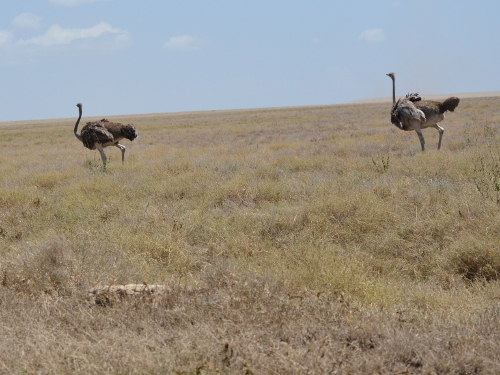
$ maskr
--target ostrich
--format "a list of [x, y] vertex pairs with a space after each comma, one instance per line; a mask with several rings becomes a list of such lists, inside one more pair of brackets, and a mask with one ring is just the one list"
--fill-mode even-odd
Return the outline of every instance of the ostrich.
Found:
[[445, 112], [449, 111], [453, 112], [459, 103], [460, 99], [456, 97], [451, 97], [442, 102], [426, 100], [422, 100], [418, 93], [408, 94], [403, 98], [396, 100], [395, 93], [395, 74], [391, 72], [386, 75], [392, 79], [393, 85], [393, 106], [391, 112], [391, 122], [399, 128], [406, 131], [415, 130], [420, 140], [422, 151], [425, 149], [425, 141], [422, 133], [422, 129], [430, 127], [436, 128], [439, 132], [438, 151], [441, 147], [442, 137], [445, 130], [437, 124], [445, 118]]
[[74, 128], [74, 134], [83, 144], [87, 149], [94, 150], [97, 148], [100, 152], [105, 170], [107, 159], [103, 149], [104, 147], [113, 146], [118, 147], [122, 153], [122, 164], [124, 161], [124, 157], [126, 148], [118, 142], [124, 138], [128, 139], [132, 141], [139, 136], [134, 125], [130, 124], [125, 125], [118, 123], [109, 122], [107, 119], [103, 119], [97, 122], [88, 122], [81, 130], [80, 134], [77, 133], [77, 129], [82, 115], [82, 104], [78, 102], [77, 106], [79, 109], [79, 116]]

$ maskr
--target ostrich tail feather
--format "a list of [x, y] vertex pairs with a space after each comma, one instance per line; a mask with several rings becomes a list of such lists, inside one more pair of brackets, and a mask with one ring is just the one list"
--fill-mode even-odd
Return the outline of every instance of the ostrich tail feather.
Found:
[[460, 101], [460, 99], [456, 97], [451, 97], [447, 99], [440, 105], [440, 112], [443, 113], [447, 111], [453, 112], [458, 105]]

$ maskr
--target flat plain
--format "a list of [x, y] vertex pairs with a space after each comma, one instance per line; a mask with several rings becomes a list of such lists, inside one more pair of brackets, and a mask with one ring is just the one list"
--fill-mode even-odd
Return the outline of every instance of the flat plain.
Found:
[[[117, 148], [107, 148], [108, 168], [103, 172], [99, 152], [85, 149], [72, 133], [76, 118], [0, 123], [0, 373], [176, 374], [496, 374], [500, 372], [500, 138], [500, 97], [464, 98], [454, 113], [446, 113], [442, 150], [436, 151], [438, 133], [433, 129], [424, 129], [427, 150], [422, 154], [416, 132], [403, 132], [390, 124], [390, 103], [382, 103], [116, 116], [108, 119], [137, 125], [139, 139], [122, 143], [127, 147], [125, 164]], [[87, 291], [98, 285], [133, 284], [165, 284], [166, 294], [91, 300]], [[83, 122], [101, 118], [84, 117]]]

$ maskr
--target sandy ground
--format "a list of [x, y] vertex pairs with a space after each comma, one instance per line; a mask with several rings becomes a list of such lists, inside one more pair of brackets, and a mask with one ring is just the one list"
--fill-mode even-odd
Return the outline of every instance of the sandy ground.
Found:
[[[452, 96], [456, 96], [460, 98], [468, 98], [495, 97], [500, 96], [500, 91], [491, 91], [487, 92], [461, 93], [434, 95], [421, 95], [424, 99], [433, 100], [442, 100]], [[16, 125], [29, 125], [33, 123], [36, 123], [40, 125], [46, 125], [60, 123], [74, 122], [77, 116], [70, 118], [42, 119], [36, 120], [4, 121], [0, 121], [0, 127]], [[157, 116], [166, 115], [171, 116], [184, 115], [190, 113], [202, 114], [204, 113], [215, 112], [206, 110], [204, 111], [176, 112], [168, 113], [133, 114], [124, 115], [106, 116], [104, 117], [120, 122], [120, 117], [124, 121], [133, 121], [134, 118], [140, 118], [142, 119], [148, 116]], [[335, 103], [339, 105], [354, 104], [387, 103], [392, 102], [392, 97], [386, 97], [382, 98], [374, 98], [351, 101], [344, 103]], [[278, 109], [273, 107], [267, 108], [256, 108], [238, 109], [216, 110], [216, 112], [227, 112], [232, 113], [241, 111], [266, 110]], [[85, 124], [86, 121], [96, 121], [102, 118], [104, 116], [91, 117], [83, 118], [81, 126]], [[313, 107], [316, 105], [305, 105], [297, 107]], [[325, 105], [317, 105], [321, 107]]]
[[[442, 100], [447, 98], [451, 96], [455, 96], [459, 98], [472, 98], [489, 97], [493, 97], [500, 96], [500, 91], [490, 91], [488, 92], [461, 93], [446, 94], [434, 95], [427, 95], [423, 94], [421, 95], [424, 99], [431, 100]], [[383, 98], [375, 98], [352, 101], [345, 104], [359, 104], [378, 103], [391, 102], [393, 97], [385, 97]]]

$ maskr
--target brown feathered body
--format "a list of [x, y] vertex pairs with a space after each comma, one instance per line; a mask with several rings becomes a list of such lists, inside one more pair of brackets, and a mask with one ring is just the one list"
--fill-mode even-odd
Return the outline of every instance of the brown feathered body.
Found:
[[103, 147], [114, 146], [120, 149], [122, 153], [122, 162], [124, 162], [125, 147], [119, 143], [123, 138], [132, 141], [138, 137], [136, 129], [134, 125], [130, 124], [125, 125], [118, 123], [111, 122], [105, 119], [95, 122], [89, 122], [84, 126], [79, 135], [77, 131], [82, 114], [82, 104], [78, 102], [77, 106], [79, 109], [79, 117], [74, 128], [74, 134], [83, 144], [87, 148], [91, 150], [99, 149], [104, 167], [106, 167], [107, 159], [103, 150]]
[[97, 122], [87, 122], [85, 126], [82, 129], [80, 135], [83, 143], [85, 147], [95, 151], [97, 143], [103, 146], [101, 147], [106, 147], [118, 144], [120, 140], [125, 139], [132, 141], [137, 138], [138, 135], [135, 126], [131, 124], [124, 125], [120, 123], [109, 122], [107, 119], [103, 119]]
[[424, 129], [428, 127], [432, 127], [443, 120], [444, 120], [446, 111], [453, 112], [458, 105], [460, 100], [456, 97], [451, 97], [442, 102], [428, 100], [424, 100], [416, 93], [407, 94], [406, 97], [398, 99], [393, 105], [391, 112], [391, 122], [399, 128], [406, 131], [415, 130], [415, 122], [418, 122], [420, 129]]

